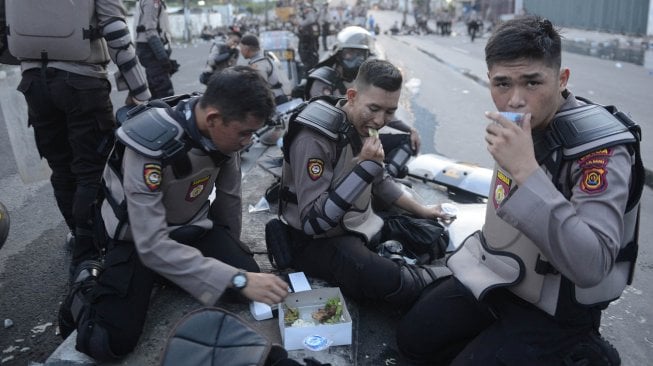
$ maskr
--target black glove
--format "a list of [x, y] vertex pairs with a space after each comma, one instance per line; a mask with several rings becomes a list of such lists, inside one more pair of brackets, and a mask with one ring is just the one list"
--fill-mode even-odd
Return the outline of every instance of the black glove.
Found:
[[173, 59], [169, 59], [170, 67], [169, 74], [171, 75], [175, 73], [179, 70], [180, 66], [180, 65], [177, 61]]
[[201, 84], [207, 85], [210, 78], [213, 74], [212, 72], [206, 71], [202, 73], [201, 73], [199, 77], [199, 80]]

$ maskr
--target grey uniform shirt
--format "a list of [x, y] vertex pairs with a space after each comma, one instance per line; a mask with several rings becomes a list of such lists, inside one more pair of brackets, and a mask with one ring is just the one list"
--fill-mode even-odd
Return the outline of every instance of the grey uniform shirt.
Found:
[[[538, 170], [516, 189], [510, 192], [497, 211], [498, 216], [532, 240], [556, 269], [578, 286], [585, 287], [598, 283], [612, 267], [619, 251], [624, 233], [624, 214], [628, 197], [632, 163], [634, 159], [624, 145], [597, 151], [563, 165], [562, 170], [561, 182], [570, 182], [564, 195], [558, 191], [544, 168]], [[570, 94], [562, 110], [575, 106], [575, 98]]]
[[[124, 21], [126, 16], [126, 11], [121, 0], [95, 0], [95, 16], [97, 19], [98, 27], [102, 28], [107, 24], [113, 22], [116, 18]], [[92, 64], [76, 62], [58, 61], [49, 61], [46, 66], [78, 74], [92, 77], [108, 79], [108, 74], [106, 64], [102, 63], [96, 64]], [[21, 67], [22, 71], [35, 68], [40, 68], [42, 63], [39, 61], [21, 61]], [[103, 51], [106, 55], [106, 60], [110, 58], [105, 46]]]
[[160, 38], [164, 45], [170, 40], [170, 30], [168, 17], [165, 3], [161, 0], [139, 0], [140, 14], [138, 20], [137, 18], [136, 28], [142, 27], [144, 30], [140, 32], [136, 30], [136, 42], [147, 43], [147, 39], [153, 36], [157, 36]]
[[[300, 222], [304, 221], [311, 209], [315, 210], [319, 216], [327, 217], [324, 211], [324, 203], [337, 183], [333, 181], [339, 174], [333, 170], [337, 152], [337, 147], [335, 142], [309, 128], [302, 128], [293, 141], [290, 148], [290, 166], [291, 176], [283, 179], [290, 179], [296, 190]], [[373, 183], [372, 194], [380, 198], [387, 204], [392, 204], [402, 195], [403, 191], [385, 172], [383, 178], [377, 182]], [[294, 229], [302, 230], [301, 226]]]
[[[240, 237], [242, 221], [241, 200], [241, 181], [240, 158], [234, 153], [217, 168], [213, 162], [202, 149], [194, 148], [187, 152], [193, 168], [189, 175], [181, 179], [175, 177], [171, 166], [163, 166], [159, 160], [146, 157], [127, 147], [124, 154], [122, 166], [122, 184], [108, 166], [103, 178], [113, 198], [126, 200], [129, 219], [128, 227], [115, 236], [117, 220], [110, 206], [105, 202], [101, 208], [108, 234], [116, 239], [134, 241], [140, 259], [144, 265], [178, 285], [206, 305], [215, 304], [230, 282], [237, 269], [213, 258], [206, 257], [197, 249], [180, 243], [170, 238], [169, 233], [180, 226], [195, 225], [210, 229], [214, 223], [227, 226], [236, 238]], [[208, 197], [215, 185], [215, 198], [209, 209]], [[207, 219], [210, 211], [213, 220]]]
[[265, 56], [263, 51], [260, 50], [248, 60], [248, 65], [257, 70], [257, 71], [268, 83], [275, 97], [279, 96], [284, 94], [280, 82], [276, 67], [275, 66], [270, 59]]

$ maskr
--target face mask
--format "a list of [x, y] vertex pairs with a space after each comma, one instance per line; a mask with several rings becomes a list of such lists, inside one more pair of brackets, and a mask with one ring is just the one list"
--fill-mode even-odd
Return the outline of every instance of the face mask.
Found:
[[347, 59], [342, 61], [343, 77], [346, 81], [351, 82], [356, 77], [358, 70], [363, 62], [365, 61], [365, 56], [355, 56], [357, 57]]

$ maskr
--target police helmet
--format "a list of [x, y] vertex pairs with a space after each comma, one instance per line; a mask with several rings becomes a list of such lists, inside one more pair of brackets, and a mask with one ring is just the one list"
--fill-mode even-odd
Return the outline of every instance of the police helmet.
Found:
[[340, 31], [336, 38], [336, 44], [334, 51], [337, 60], [342, 68], [343, 78], [347, 81], [352, 81], [355, 77], [361, 64], [371, 55], [374, 44], [374, 38], [368, 31], [361, 27], [357, 26], [349, 26]]
[[0, 202], [0, 248], [2, 247], [6, 240], [9, 232], [10, 222], [10, 220], [7, 208]]

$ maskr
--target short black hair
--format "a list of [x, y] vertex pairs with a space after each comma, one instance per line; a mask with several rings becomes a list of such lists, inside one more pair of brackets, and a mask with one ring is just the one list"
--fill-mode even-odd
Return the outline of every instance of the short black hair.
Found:
[[509, 20], [498, 26], [489, 39], [485, 48], [485, 56], [488, 69], [492, 67], [495, 63], [520, 59], [540, 60], [550, 67], [560, 69], [561, 63], [561, 36], [559, 32], [550, 21], [535, 15], [528, 15]]
[[225, 69], [211, 77], [203, 94], [200, 101], [200, 107], [205, 108], [209, 106], [216, 107], [222, 115], [224, 121], [243, 120], [250, 116], [266, 120], [273, 114], [275, 107], [273, 94], [267, 81], [254, 69], [248, 66], [234, 66]]
[[358, 71], [354, 84], [359, 89], [365, 89], [370, 86], [374, 86], [393, 93], [401, 88], [403, 81], [402, 75], [398, 68], [388, 61], [376, 59], [368, 59], [362, 63]]

